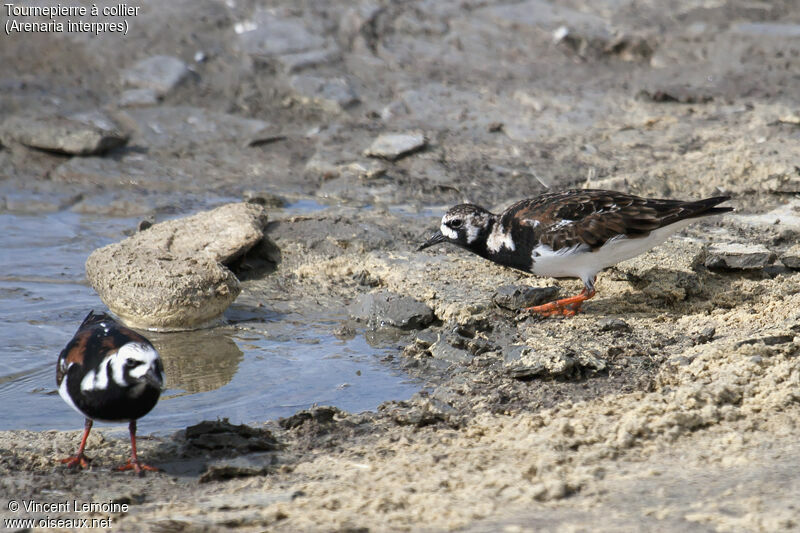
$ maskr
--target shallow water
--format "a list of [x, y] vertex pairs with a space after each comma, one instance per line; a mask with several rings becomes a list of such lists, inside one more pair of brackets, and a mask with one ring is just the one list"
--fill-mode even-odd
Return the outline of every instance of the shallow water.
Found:
[[[374, 409], [384, 400], [409, 398], [420, 387], [400, 371], [380, 361], [386, 350], [372, 347], [360, 335], [350, 340], [339, 340], [331, 334], [340, 316], [307, 318], [301, 314], [280, 314], [269, 310], [268, 304], [257, 318], [250, 308], [233, 304], [225, 316], [238, 326], [169, 334], [147, 334], [163, 356], [168, 386], [156, 408], [139, 422], [140, 433], [171, 431], [206, 419], [227, 418], [234, 423], [262, 421], [290, 414], [316, 404], [333, 405], [352, 412]], [[66, 405], [56, 393], [54, 362], [89, 310], [107, 310], [84, 277], [84, 260], [93, 249], [121, 239], [136, 226], [138, 219], [88, 216], [67, 211], [40, 215], [0, 214], [0, 354], [0, 429], [81, 429], [82, 417]], [[307, 201], [288, 206], [286, 212], [309, 212], [324, 207]]]

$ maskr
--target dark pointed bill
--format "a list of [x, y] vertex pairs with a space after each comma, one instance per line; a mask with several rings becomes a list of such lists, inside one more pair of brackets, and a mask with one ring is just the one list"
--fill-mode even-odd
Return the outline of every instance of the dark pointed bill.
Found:
[[440, 232], [442, 231], [437, 231], [424, 243], [416, 251], [420, 251], [431, 246], [447, 241], [447, 238]]

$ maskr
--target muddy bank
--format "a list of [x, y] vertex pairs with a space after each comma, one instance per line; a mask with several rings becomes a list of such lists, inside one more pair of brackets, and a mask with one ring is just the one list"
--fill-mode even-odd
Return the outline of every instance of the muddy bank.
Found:
[[[7, 517], [9, 500], [50, 498], [126, 502], [131, 508], [114, 516], [114, 530], [215, 529], [328, 531], [553, 529], [723, 531], [797, 529], [800, 479], [795, 472], [800, 401], [800, 275], [796, 269], [798, 162], [796, 81], [800, 44], [795, 35], [800, 15], [793, 3], [701, 2], [666, 8], [660, 3], [533, 2], [298, 4], [178, 2], [162, 8], [146, 1], [126, 40], [105, 36], [19, 34], [4, 40], [1, 110], [20, 129], [22, 111], [67, 116], [102, 108], [127, 143], [93, 155], [79, 157], [32, 148], [27, 137], [2, 135], [0, 196], [3, 211], [37, 213], [56, 210], [161, 219], [205, 207], [211, 190], [220, 198], [318, 202], [329, 209], [295, 216], [271, 211], [265, 231], [281, 250], [279, 265], [239, 264], [241, 329], [267, 320], [267, 313], [301, 312], [311, 320], [320, 308], [342, 310], [331, 332], [395, 347], [387, 358], [424, 382], [425, 390], [407, 402], [389, 400], [374, 412], [351, 413], [321, 408], [249, 429], [188, 431], [141, 440], [139, 454], [165, 472], [140, 478], [109, 471], [129, 453], [123, 431], [94, 432], [87, 453], [95, 458], [91, 472], [65, 472], [54, 460], [73, 453], [79, 432], [0, 432], [0, 510]], [[520, 313], [507, 303], [536, 286], [564, 295], [579, 291], [579, 282], [528, 277], [447, 247], [413, 251], [435, 227], [444, 206], [467, 199], [497, 209], [546, 187], [610, 187], [643, 195], [693, 198], [728, 193], [737, 213], [691, 227], [658, 249], [599, 275], [597, 295], [576, 318], [541, 320]], [[391, 330], [364, 298], [389, 293], [405, 299]], [[382, 135], [404, 133], [416, 142], [389, 150], [374, 144]], [[151, 57], [170, 68], [154, 81]]]

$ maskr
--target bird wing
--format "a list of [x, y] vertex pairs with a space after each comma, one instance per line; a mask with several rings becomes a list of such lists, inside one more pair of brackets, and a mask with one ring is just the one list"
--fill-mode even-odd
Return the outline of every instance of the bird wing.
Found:
[[556, 250], [584, 245], [594, 250], [613, 238], [622, 235], [633, 237], [646, 236], [651, 231], [692, 215], [687, 207], [694, 203], [674, 200], [647, 199], [615, 191], [589, 190], [571, 190], [558, 193], [549, 193], [532, 199], [520, 201], [509, 208], [504, 215], [509, 215], [520, 225], [527, 225], [538, 229], [539, 242]]
[[62, 381], [66, 375], [71, 364], [83, 365], [87, 346], [91, 338], [92, 333], [89, 329], [84, 330], [79, 330], [66, 346], [61, 352], [58, 359], [56, 375], [57, 385], [60, 386]]

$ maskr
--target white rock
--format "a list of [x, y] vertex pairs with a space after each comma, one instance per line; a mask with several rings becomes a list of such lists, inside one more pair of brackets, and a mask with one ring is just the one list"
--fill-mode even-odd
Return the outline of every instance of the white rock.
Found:
[[395, 160], [400, 158], [424, 147], [428, 143], [423, 133], [419, 132], [412, 132], [410, 133], [392, 133], [380, 135], [365, 152], [366, 156], [383, 158], [391, 160]]

